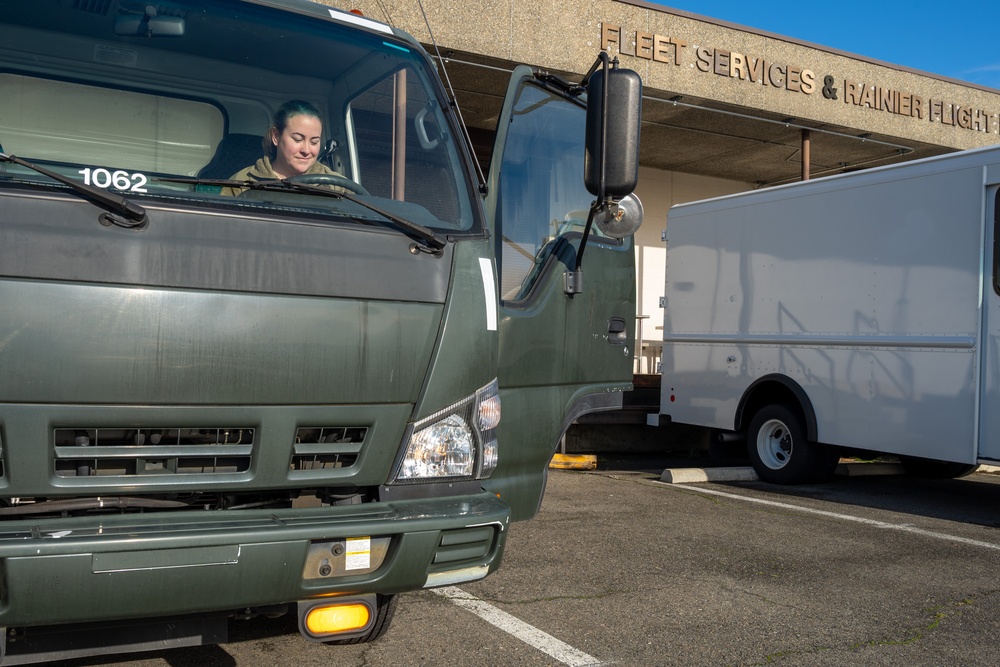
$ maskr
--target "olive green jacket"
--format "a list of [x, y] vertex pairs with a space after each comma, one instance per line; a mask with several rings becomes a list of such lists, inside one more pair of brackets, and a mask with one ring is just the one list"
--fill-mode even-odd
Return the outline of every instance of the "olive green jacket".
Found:
[[[233, 175], [229, 180], [239, 181], [256, 180], [264, 181], [279, 179], [278, 175], [273, 170], [270, 160], [267, 156], [263, 156], [253, 165], [246, 168]], [[336, 174], [338, 173], [316, 161], [304, 174]], [[246, 188], [232, 187], [223, 187], [220, 194], [224, 196], [237, 196], [246, 190]], [[340, 190], [335, 186], [323, 186]]]

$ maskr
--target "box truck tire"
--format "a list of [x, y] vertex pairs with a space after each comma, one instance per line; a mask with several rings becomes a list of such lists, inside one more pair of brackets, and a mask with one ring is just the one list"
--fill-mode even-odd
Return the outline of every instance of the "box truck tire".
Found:
[[839, 458], [832, 449], [824, 445], [808, 441], [802, 418], [794, 408], [780, 404], [763, 406], [751, 420], [747, 436], [747, 451], [753, 467], [762, 480], [778, 484], [796, 484], [827, 479], [832, 475]]

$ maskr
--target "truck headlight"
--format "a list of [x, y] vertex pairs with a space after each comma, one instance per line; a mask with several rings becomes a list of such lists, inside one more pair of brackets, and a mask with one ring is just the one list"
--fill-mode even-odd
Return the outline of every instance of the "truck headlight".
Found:
[[496, 428], [500, 420], [501, 412], [497, 381], [495, 380], [474, 394], [414, 424], [410, 431], [393, 479], [396, 482], [414, 482], [444, 479], [480, 479], [489, 477], [497, 466], [499, 453], [496, 437]]

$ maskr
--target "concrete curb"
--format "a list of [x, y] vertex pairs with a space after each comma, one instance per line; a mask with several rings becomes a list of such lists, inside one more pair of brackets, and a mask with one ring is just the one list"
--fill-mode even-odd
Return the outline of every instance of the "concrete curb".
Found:
[[[745, 467], [687, 468], [669, 468], [664, 470], [661, 476], [661, 481], [666, 483], [679, 484], [710, 482], [756, 481], [760, 480], [751, 466]], [[905, 474], [902, 464], [874, 462], [872, 463], [842, 463], [837, 466], [835, 474], [842, 476], [860, 476], [893, 475]], [[981, 466], [981, 471], [989, 466]]]
[[664, 470], [661, 476], [661, 481], [674, 484], [680, 484], [706, 482], [757, 481], [758, 477], [752, 467], [718, 467], [716, 468], [669, 468]]

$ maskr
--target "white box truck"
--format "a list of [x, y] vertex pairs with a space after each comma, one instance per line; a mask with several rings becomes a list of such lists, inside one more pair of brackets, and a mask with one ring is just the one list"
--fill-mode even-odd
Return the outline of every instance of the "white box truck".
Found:
[[911, 473], [954, 478], [1000, 458], [1000, 157], [1000, 147], [989, 147], [876, 169], [675, 206], [668, 215], [662, 392], [659, 420], [706, 426], [724, 440], [746, 440], [748, 454], [760, 478], [775, 483], [802, 483], [831, 475], [841, 454], [854, 450], [896, 455]]

